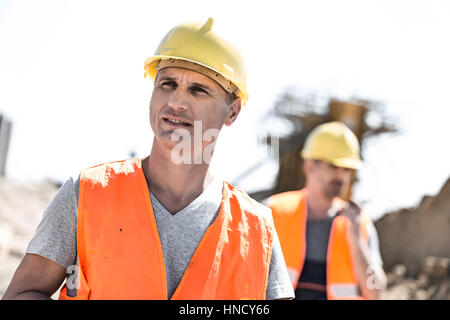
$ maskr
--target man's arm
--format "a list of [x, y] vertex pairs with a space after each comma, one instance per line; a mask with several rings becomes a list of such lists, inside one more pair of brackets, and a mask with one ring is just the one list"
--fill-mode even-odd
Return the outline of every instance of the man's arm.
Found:
[[58, 191], [53, 199], [45, 211], [42, 219], [27, 249], [27, 253], [17, 269], [5, 294], [2, 299], [49, 299], [59, 287], [64, 280], [66, 273], [66, 267], [76, 263], [77, 206], [78, 192], [78, 181], [70, 177]]
[[376, 300], [380, 298], [381, 292], [385, 289], [387, 281], [385, 273], [380, 264], [376, 263], [373, 258], [369, 246], [365, 243], [364, 243], [360, 237], [360, 228], [361, 224], [360, 217], [360, 208], [352, 202], [349, 202], [350, 206], [342, 211], [343, 215], [347, 217], [351, 221], [350, 236], [352, 242], [353, 252], [355, 259], [355, 265], [358, 281], [362, 294], [365, 299]]
[[39, 255], [33, 254], [26, 254], [16, 271], [2, 299], [7, 300], [49, 300], [52, 295], [56, 292], [65, 279], [66, 273], [66, 269], [53, 261]]
[[266, 291], [266, 300], [289, 300], [295, 297], [294, 291], [288, 274], [286, 265], [279, 240], [276, 230], [274, 234], [271, 259], [269, 269], [269, 273], [267, 286]]
[[356, 269], [358, 279], [363, 297], [372, 300], [376, 300], [380, 298], [381, 292], [385, 289], [386, 283], [386, 276], [381, 266], [373, 263], [373, 260], [368, 246], [359, 239], [353, 238], [353, 251], [355, 259]]

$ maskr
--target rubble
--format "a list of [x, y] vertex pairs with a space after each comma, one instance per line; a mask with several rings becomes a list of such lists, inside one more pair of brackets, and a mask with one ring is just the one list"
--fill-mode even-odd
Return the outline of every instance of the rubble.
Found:
[[14, 182], [2, 178], [0, 181], [0, 297], [2, 297], [16, 269], [25, 253], [26, 248], [40, 221], [44, 211], [57, 191], [57, 186], [49, 182], [35, 183]]
[[449, 178], [437, 195], [433, 197], [425, 196], [417, 207], [402, 210], [384, 215], [381, 219], [375, 221], [375, 226], [378, 232], [380, 244], [380, 249], [388, 279], [388, 288], [382, 298], [387, 299], [450, 299], [450, 184]]
[[411, 277], [406, 277], [406, 267], [400, 264], [395, 266], [388, 274], [388, 289], [382, 295], [382, 299], [391, 300], [450, 300], [450, 258], [429, 256], [424, 259], [422, 271], [415, 278]]

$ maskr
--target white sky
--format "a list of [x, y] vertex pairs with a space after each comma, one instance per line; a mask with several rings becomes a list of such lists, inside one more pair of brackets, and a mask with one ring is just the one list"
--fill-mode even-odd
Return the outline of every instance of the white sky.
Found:
[[[151, 80], [143, 78], [143, 64], [146, 57], [152, 55], [162, 37], [173, 26], [185, 21], [206, 21], [210, 15], [215, 19], [214, 29], [239, 47], [247, 61], [250, 100], [235, 124], [221, 133], [212, 168], [221, 176], [231, 181], [249, 167], [266, 156], [263, 149], [257, 146], [258, 133], [266, 129], [261, 126], [261, 115], [271, 107], [278, 94], [288, 85], [343, 99], [354, 97], [381, 100], [386, 104], [388, 113], [396, 118], [403, 134], [372, 139], [364, 151], [366, 165], [360, 172], [360, 182], [355, 192], [355, 199], [365, 204], [365, 210], [375, 219], [388, 210], [417, 204], [423, 195], [436, 193], [450, 175], [449, 126], [450, 58], [450, 1], [242, 1], [68, 1], [64, 0], [44, 1], [0, 0], [0, 111], [14, 122], [7, 166], [8, 178], [16, 180], [65, 179], [87, 166], [126, 158], [132, 149], [142, 158], [150, 152], [152, 134], [148, 121], [148, 107], [152, 84]], [[241, 185], [245, 190], [253, 191], [269, 186], [273, 179], [275, 166], [271, 163]]]

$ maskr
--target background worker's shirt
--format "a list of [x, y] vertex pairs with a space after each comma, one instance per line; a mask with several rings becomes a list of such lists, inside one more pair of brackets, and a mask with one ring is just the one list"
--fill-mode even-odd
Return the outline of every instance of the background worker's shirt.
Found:
[[[325, 288], [326, 284], [326, 265], [328, 244], [333, 218], [330, 217], [322, 220], [307, 220], [306, 233], [306, 243], [307, 243], [305, 260], [298, 286], [295, 292], [296, 299], [303, 300], [327, 300]], [[379, 249], [379, 243], [377, 233], [374, 226], [370, 223], [369, 231], [368, 246], [371, 254], [372, 262], [377, 265], [382, 266], [382, 260]], [[317, 290], [302, 287], [301, 283], [313, 283], [323, 286], [323, 290]]]
[[[172, 296], [178, 285], [191, 258], [206, 230], [215, 220], [219, 212], [222, 196], [223, 181], [213, 180], [205, 189], [202, 194], [195, 199], [186, 207], [173, 215], [164, 208], [154, 195], [150, 192], [151, 200], [163, 252], [166, 271], [168, 297]], [[44, 213], [43, 217], [27, 249], [27, 253], [37, 254], [52, 260], [65, 268], [76, 263], [76, 257], [77, 217], [79, 178], [75, 181], [71, 177], [58, 191], [54, 198]], [[266, 299], [294, 298], [294, 292], [288, 274], [278, 238], [275, 232], [273, 244], [272, 255], [269, 270], [269, 276], [266, 293]]]

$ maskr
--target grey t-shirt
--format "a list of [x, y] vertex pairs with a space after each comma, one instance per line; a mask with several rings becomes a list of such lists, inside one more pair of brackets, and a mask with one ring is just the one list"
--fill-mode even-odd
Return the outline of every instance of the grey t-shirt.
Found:
[[[171, 297], [178, 285], [189, 262], [206, 229], [213, 223], [219, 211], [222, 195], [222, 182], [218, 180], [213, 180], [199, 197], [195, 199], [187, 206], [173, 215], [164, 208], [154, 195], [150, 192], [152, 206], [163, 251], [166, 272], [168, 297]], [[58, 191], [54, 198], [45, 211], [41, 222], [27, 248], [27, 252], [43, 256], [57, 263], [66, 268], [71, 265], [75, 264], [77, 252], [76, 244], [77, 230], [77, 215], [79, 178], [75, 181], [70, 177]], [[275, 232], [272, 252], [272, 256], [269, 269], [269, 276], [266, 294], [266, 299], [294, 298], [294, 292], [288, 274], [278, 238]]]

